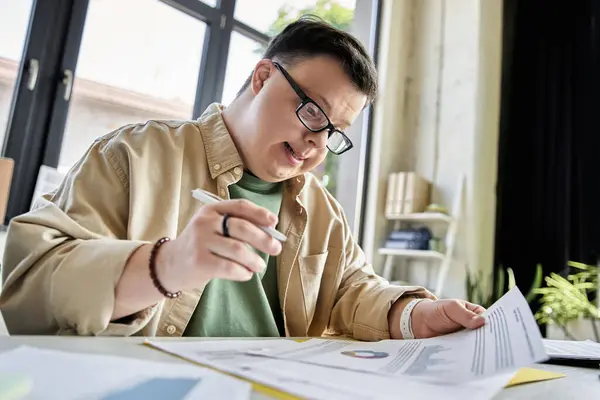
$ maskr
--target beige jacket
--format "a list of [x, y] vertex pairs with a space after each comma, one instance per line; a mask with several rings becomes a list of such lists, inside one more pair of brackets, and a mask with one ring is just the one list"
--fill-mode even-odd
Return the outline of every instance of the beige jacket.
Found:
[[[212, 104], [198, 121], [152, 121], [123, 127], [97, 140], [69, 173], [58, 190], [38, 200], [35, 209], [12, 220], [9, 226], [3, 263], [4, 288], [0, 297], [0, 308], [11, 334], [47, 334], [181, 336], [202, 294], [201, 290], [188, 292], [176, 299], [166, 299], [119, 324], [110, 321], [114, 305], [114, 290], [128, 258], [139, 245], [152, 242], [163, 236], [176, 237], [201, 205], [190, 195], [193, 189], [201, 187], [228, 199], [228, 186], [239, 180], [243, 171], [242, 161], [221, 117], [221, 106]], [[392, 286], [376, 275], [353, 238], [340, 205], [319, 183], [313, 175], [307, 174], [286, 182], [278, 227], [288, 238], [278, 259], [278, 285], [287, 336], [347, 335], [360, 340], [376, 340], [389, 338], [387, 315], [392, 303], [407, 292], [426, 297], [433, 296], [422, 288]]]

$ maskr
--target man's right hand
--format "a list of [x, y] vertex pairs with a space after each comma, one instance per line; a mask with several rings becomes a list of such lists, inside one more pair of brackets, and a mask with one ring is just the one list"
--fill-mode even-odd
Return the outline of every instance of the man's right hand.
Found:
[[[226, 200], [218, 203], [204, 206], [197, 211], [179, 237], [162, 245], [157, 254], [156, 265], [158, 278], [165, 289], [173, 292], [201, 287], [213, 278], [217, 278], [238, 281], [248, 281], [254, 273], [262, 271], [266, 267], [264, 261], [250, 246], [269, 255], [275, 256], [279, 254], [282, 247], [280, 242], [272, 238], [257, 226], [276, 226], [278, 217], [269, 211], [246, 200]], [[222, 225], [225, 213], [230, 215], [227, 224], [230, 237], [223, 236]]]

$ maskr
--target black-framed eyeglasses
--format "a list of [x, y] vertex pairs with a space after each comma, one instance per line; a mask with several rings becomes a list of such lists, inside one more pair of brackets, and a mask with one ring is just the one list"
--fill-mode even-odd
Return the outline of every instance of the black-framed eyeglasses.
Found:
[[327, 146], [328, 150], [337, 155], [339, 155], [349, 150], [354, 146], [345, 133], [334, 127], [326, 114], [317, 103], [308, 96], [299, 86], [282, 66], [278, 62], [273, 62], [276, 68], [281, 72], [292, 88], [301, 100], [301, 104], [297, 107], [295, 112], [298, 118], [309, 131], [317, 133], [328, 129], [328, 137]]

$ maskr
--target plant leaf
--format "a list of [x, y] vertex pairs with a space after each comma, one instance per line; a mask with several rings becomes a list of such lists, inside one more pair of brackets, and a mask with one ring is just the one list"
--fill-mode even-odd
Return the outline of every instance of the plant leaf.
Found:
[[514, 273], [512, 269], [513, 268], [507, 268], [508, 282], [508, 289], [510, 290], [515, 287], [516, 284], [515, 279]]

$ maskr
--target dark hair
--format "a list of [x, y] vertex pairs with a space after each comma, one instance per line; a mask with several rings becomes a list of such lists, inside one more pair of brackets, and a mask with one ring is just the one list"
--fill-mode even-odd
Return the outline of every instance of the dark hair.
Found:
[[[286, 26], [282, 32], [272, 38], [263, 54], [263, 58], [276, 60], [286, 67], [291, 67], [296, 63], [311, 57], [322, 55], [334, 57], [340, 62], [347, 75], [359, 90], [366, 95], [371, 102], [376, 96], [378, 89], [376, 67], [364, 48], [358, 40], [348, 33], [334, 27], [318, 17], [308, 15], [302, 17]], [[251, 75], [239, 91], [238, 96], [250, 86]]]

